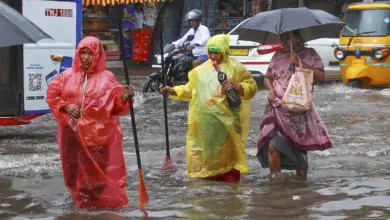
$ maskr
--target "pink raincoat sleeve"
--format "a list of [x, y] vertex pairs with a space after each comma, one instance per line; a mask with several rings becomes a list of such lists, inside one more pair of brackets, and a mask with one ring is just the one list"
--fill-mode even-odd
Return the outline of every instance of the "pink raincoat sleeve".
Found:
[[58, 121], [64, 124], [66, 124], [69, 119], [69, 117], [65, 111], [64, 109], [66, 105], [71, 104], [70, 102], [64, 100], [62, 93], [63, 89], [63, 82], [64, 76], [69, 74], [69, 71], [65, 71], [65, 72], [61, 74], [51, 81], [47, 91], [46, 101], [50, 107], [52, 113]]

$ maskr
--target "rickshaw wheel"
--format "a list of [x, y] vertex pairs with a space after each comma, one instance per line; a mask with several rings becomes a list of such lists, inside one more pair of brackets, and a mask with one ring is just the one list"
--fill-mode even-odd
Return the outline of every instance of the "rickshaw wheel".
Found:
[[348, 83], [348, 87], [349, 86], [353, 88], [363, 88], [363, 84], [362, 80], [358, 79], [352, 79], [354, 80], [350, 80]]

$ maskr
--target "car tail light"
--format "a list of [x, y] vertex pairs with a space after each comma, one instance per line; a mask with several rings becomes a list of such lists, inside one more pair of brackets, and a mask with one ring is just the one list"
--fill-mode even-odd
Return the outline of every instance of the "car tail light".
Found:
[[336, 48], [334, 51], [334, 55], [336, 58], [336, 59], [340, 60], [344, 60], [346, 57], [346, 51], [344, 49], [340, 48]]
[[267, 54], [272, 53], [282, 48], [282, 45], [280, 44], [268, 44], [264, 45], [259, 45], [257, 51], [259, 55], [263, 55]]
[[377, 60], [378, 61], [384, 59], [389, 56], [390, 52], [390, 49], [388, 48], [376, 48], [372, 50], [372, 55], [373, 59]]

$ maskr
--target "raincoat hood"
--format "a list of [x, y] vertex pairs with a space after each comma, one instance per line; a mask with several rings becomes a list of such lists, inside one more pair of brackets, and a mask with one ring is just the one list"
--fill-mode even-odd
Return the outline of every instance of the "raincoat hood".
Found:
[[223, 61], [226, 61], [227, 57], [228, 59], [229, 51], [230, 36], [223, 34], [218, 34], [220, 35], [216, 35], [209, 39], [206, 44], [207, 51], [210, 51], [220, 53], [223, 55]]
[[103, 45], [102, 44], [98, 38], [89, 36], [81, 40], [77, 47], [75, 54], [74, 61], [72, 67], [73, 72], [78, 73], [85, 74], [84, 70], [82, 69], [81, 58], [81, 51], [86, 48], [92, 51], [93, 56], [93, 60], [91, 65], [87, 73], [89, 75], [97, 74], [106, 70], [106, 63]]

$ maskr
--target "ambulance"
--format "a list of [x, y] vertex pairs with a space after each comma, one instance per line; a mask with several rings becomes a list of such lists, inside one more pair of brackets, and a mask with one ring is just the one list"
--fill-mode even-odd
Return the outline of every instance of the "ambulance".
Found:
[[28, 124], [33, 119], [51, 112], [46, 102], [46, 91], [51, 80], [66, 69], [71, 67], [76, 46], [81, 37], [82, 11], [81, 0], [59, 1], [33, 0], [1, 0], [20, 12], [31, 21], [53, 38], [51, 39], [44, 39], [35, 44], [26, 44], [18, 46], [0, 48], [0, 126]]

